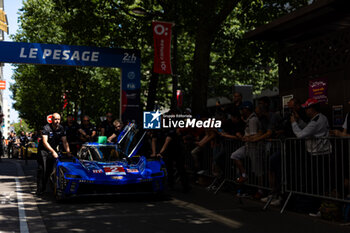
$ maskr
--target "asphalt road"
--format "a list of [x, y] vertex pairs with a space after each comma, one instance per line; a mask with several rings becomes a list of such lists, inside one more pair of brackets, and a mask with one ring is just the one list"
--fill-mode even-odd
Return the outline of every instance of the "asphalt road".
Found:
[[298, 214], [288, 211], [281, 215], [278, 208], [271, 208], [266, 211], [262, 211], [263, 204], [258, 202], [244, 199], [243, 203], [229, 193], [220, 193], [215, 195], [198, 186], [194, 186], [190, 193], [184, 194], [178, 189], [169, 193], [169, 197], [159, 199], [153, 196], [124, 196], [102, 197], [76, 198], [63, 203], [56, 203], [52, 195], [48, 195], [43, 198], [34, 197], [36, 162], [31, 160], [27, 165], [22, 161], [4, 159], [0, 164], [0, 232], [107, 232], [130, 233], [146, 232], [159, 233], [197, 232], [206, 233], [245, 232], [249, 233], [266, 232], [270, 233], [307, 232], [327, 233], [350, 232], [350, 227], [310, 217], [305, 214]]

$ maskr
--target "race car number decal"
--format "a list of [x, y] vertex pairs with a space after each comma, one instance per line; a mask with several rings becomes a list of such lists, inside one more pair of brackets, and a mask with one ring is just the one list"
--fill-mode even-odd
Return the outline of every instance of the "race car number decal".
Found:
[[106, 175], [126, 175], [125, 171], [123, 167], [124, 166], [113, 165], [115, 166], [105, 166], [103, 167]]

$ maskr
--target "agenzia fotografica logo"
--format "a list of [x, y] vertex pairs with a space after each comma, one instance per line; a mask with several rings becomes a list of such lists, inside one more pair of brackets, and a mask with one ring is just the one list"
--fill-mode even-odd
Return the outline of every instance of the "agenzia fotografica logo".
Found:
[[161, 114], [158, 110], [155, 112], [144, 112], [143, 115], [143, 128], [146, 129], [160, 129], [161, 127]]

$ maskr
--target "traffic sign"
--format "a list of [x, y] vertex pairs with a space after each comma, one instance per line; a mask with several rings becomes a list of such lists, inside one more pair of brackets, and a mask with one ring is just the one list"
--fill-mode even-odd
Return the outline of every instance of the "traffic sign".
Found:
[[47, 116], [47, 122], [51, 124], [52, 122], [52, 115], [53, 114]]

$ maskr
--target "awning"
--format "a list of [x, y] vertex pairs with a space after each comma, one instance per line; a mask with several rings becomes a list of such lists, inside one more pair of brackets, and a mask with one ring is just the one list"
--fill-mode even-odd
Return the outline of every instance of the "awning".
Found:
[[271, 22], [245, 34], [245, 39], [258, 40], [277, 41], [290, 43], [294, 43], [306, 40], [333, 32], [348, 28], [350, 28], [350, 0], [319, 0], [308, 6], [299, 9], [287, 15], [281, 17]]

